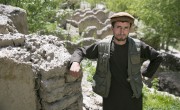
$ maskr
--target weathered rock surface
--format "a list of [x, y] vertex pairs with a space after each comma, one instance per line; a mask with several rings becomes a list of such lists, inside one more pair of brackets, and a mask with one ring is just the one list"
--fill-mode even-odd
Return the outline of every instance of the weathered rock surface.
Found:
[[90, 37], [97, 38], [97, 30], [96, 26], [88, 26], [84, 31], [82, 34], [82, 37], [85, 38]]
[[16, 33], [17, 32], [16, 28], [13, 23], [12, 20], [7, 17], [7, 16], [0, 14], [0, 22], [1, 20], [0, 25], [0, 34], [5, 34], [12, 33]]
[[19, 62], [16, 62], [12, 59], [5, 56], [3, 58], [2, 53], [0, 53], [0, 86], [1, 90], [0, 95], [0, 106], [1, 110], [38, 110], [39, 105], [40, 103], [38, 97], [37, 99], [37, 94], [35, 85], [35, 81], [36, 75], [33, 70], [32, 67], [32, 65]]
[[[12, 7], [14, 6], [0, 4], [0, 14], [6, 16], [10, 19], [11, 19], [18, 32], [25, 34], [29, 33], [28, 32], [27, 21], [27, 15], [25, 10], [17, 7]], [[7, 34], [6, 32], [5, 34]]]
[[179, 71], [180, 71], [180, 57], [174, 55], [166, 52], [163, 53], [164, 59], [163, 63], [162, 61], [162, 66], [164, 66], [166, 70]]
[[58, 38], [53, 36], [24, 35], [17, 33], [15, 34], [5, 34], [1, 35], [1, 39], [0, 46], [1, 46], [0, 53], [0, 59], [1, 63], [0, 66], [0, 87], [2, 91], [0, 93], [0, 99], [3, 99], [3, 102], [0, 102], [0, 107], [3, 107], [3, 110], [40, 110], [38, 109], [47, 110], [62, 110], [68, 108], [78, 108], [75, 110], [82, 110], [82, 105], [81, 82], [80, 78], [74, 78], [74, 80], [68, 80], [73, 76], [68, 75], [66, 70], [68, 62], [70, 58], [70, 54], [69, 53], [62, 43], [62, 42], [58, 41]]
[[3, 48], [1, 47], [14, 46], [19, 46], [24, 45], [25, 41], [24, 35], [17, 33], [12, 36], [11, 34], [2, 35], [4, 34], [1, 34], [0, 37], [0, 47]]
[[79, 33], [82, 33], [84, 29], [85, 29], [89, 26], [96, 26], [97, 30], [99, 30], [103, 28], [104, 26], [104, 25], [96, 16], [92, 15], [90, 16], [88, 16], [80, 20], [79, 25]]
[[62, 41], [69, 53], [72, 54], [76, 48], [77, 49], [79, 47], [83, 46], [81, 45], [86, 46], [91, 45], [93, 43], [99, 40], [100, 39], [89, 38], [91, 37], [82, 39], [75, 43], [68, 41]]
[[180, 87], [179, 83], [180, 85], [180, 79], [179, 81], [180, 77], [180, 72], [160, 72], [162, 73], [158, 73], [159, 85], [159, 90], [161, 91], [165, 91], [169, 93], [174, 94], [176, 96], [180, 96]]

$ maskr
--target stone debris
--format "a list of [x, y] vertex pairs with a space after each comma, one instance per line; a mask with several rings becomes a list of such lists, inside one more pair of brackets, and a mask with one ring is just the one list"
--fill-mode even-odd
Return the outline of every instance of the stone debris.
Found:
[[87, 79], [87, 74], [89, 73], [84, 73], [83, 79], [82, 81], [82, 85], [81, 83], [82, 87], [83, 99], [83, 106], [84, 108], [82, 109], [87, 110], [102, 110], [102, 97], [94, 93], [92, 89], [92, 83], [88, 82]]

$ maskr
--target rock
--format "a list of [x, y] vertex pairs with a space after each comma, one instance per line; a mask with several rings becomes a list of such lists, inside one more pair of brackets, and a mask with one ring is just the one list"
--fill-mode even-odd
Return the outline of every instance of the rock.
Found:
[[[54, 36], [25, 35], [18, 33], [14, 34], [7, 34], [1, 35], [1, 40], [0, 45], [1, 43], [0, 58], [1, 63], [0, 66], [0, 87], [2, 91], [0, 94], [0, 99], [3, 99], [3, 102], [0, 101], [1, 109], [6, 110], [13, 110], [11, 109], [20, 110], [56, 110], [69, 108], [77, 108], [77, 110], [82, 110], [82, 105], [81, 82], [81, 77], [80, 77], [73, 81], [67, 81], [66, 77], [67, 73], [67, 66], [70, 59], [70, 55], [67, 50], [64, 46], [61, 41], [58, 41], [58, 38]], [[16, 41], [13, 43], [5, 43], [6, 39], [9, 39], [6, 41]]]
[[[81, 96], [79, 94], [75, 94], [71, 96], [67, 96], [62, 99], [58, 101], [55, 102], [57, 103], [48, 103], [44, 102], [43, 105], [43, 110], [62, 110], [67, 108], [72, 105], [72, 104], [76, 102], [77, 103], [76, 101], [81, 100]], [[73, 109], [76, 110], [82, 110], [82, 107], [81, 109], [82, 105], [80, 108], [79, 105], [75, 105], [72, 107], [77, 108], [79, 109]]]
[[98, 10], [93, 14], [103, 23], [107, 20], [109, 16], [109, 12], [107, 11], [102, 10]]
[[0, 104], [1, 110], [37, 110], [40, 103], [39, 103], [35, 89], [35, 79], [36, 75], [32, 69], [32, 65], [21, 62], [16, 62], [8, 56], [7, 54], [10, 54], [11, 52], [10, 53], [6, 53], [7, 56], [5, 56], [3, 57], [1, 53], [0, 56], [0, 86], [1, 90], [0, 95]]
[[67, 20], [65, 21], [75, 27], [78, 27], [78, 22], [74, 20]]
[[81, 34], [84, 30], [85, 29], [89, 26], [96, 26], [97, 30], [99, 30], [103, 28], [104, 26], [104, 25], [96, 16], [92, 15], [90, 16], [88, 16], [84, 18], [79, 21], [79, 33]]
[[81, 17], [81, 13], [79, 12], [75, 12], [72, 17], [72, 20], [76, 21], [74, 22], [79, 22], [82, 18]]
[[62, 41], [69, 53], [72, 54], [75, 50], [76, 49], [79, 47], [83, 46], [87, 46], [90, 45], [95, 42], [99, 40], [98, 39], [90, 38], [84, 38], [80, 40], [76, 43], [75, 43], [68, 41]]
[[16, 33], [17, 32], [16, 28], [13, 23], [12, 20], [7, 17], [7, 16], [0, 14], [0, 22], [1, 20], [0, 25], [0, 34], [5, 34], [12, 33]]
[[14, 6], [0, 4], [0, 14], [4, 15], [11, 19], [18, 32], [23, 33], [21, 34], [26, 34], [28, 33], [27, 20], [27, 15], [25, 10], [17, 7], [12, 7]]
[[163, 54], [162, 52], [164, 59], [164, 60], [161, 65], [164, 66], [164, 69], [169, 70], [176, 71], [180, 71], [180, 58], [172, 54], [165, 52]]
[[83, 39], [84, 38], [91, 37], [96, 38], [97, 36], [97, 30], [96, 26], [88, 26], [84, 31], [82, 34]]
[[97, 34], [97, 38], [100, 39], [102, 39], [110, 35], [112, 36], [113, 35], [111, 25], [110, 24], [104, 27], [100, 30], [98, 30]]
[[10, 34], [8, 34], [0, 35], [0, 47], [15, 46], [23, 46], [25, 42], [25, 39], [23, 34], [16, 33], [16, 34], [13, 35], [13, 36]]
[[162, 73], [158, 73], [159, 85], [159, 90], [161, 91], [165, 91], [169, 93], [174, 94], [176, 96], [180, 96], [180, 87], [179, 83], [180, 85], [180, 79], [179, 81], [180, 77], [180, 73], [178, 72], [160, 72]]

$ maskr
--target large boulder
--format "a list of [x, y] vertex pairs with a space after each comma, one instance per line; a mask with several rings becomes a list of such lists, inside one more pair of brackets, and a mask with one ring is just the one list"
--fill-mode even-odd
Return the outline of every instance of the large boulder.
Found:
[[180, 85], [180, 79], [179, 81], [180, 77], [180, 72], [174, 72], [168, 71], [170, 72], [164, 72], [158, 73], [159, 85], [159, 90], [161, 91], [165, 91], [169, 93], [173, 94], [177, 96], [180, 96], [180, 87], [179, 83]]
[[162, 62], [162, 66], [163, 66], [165, 70], [179, 71], [180, 71], [180, 57], [173, 55], [173, 53], [171, 53], [163, 52], [164, 61]]
[[28, 32], [27, 21], [27, 15], [25, 10], [17, 7], [12, 7], [14, 6], [0, 4], [0, 14], [4, 15], [11, 19], [14, 25], [18, 31], [19, 32], [25, 34], [29, 33]]

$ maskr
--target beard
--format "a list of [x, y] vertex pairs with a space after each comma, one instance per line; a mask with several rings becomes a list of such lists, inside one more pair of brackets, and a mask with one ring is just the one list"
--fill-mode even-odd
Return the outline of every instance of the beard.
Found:
[[[113, 37], [118, 41], [126, 41], [127, 40], [127, 36], [123, 38], [121, 38]], [[122, 36], [122, 35], [115, 35], [118, 36]], [[124, 36], [126, 35], [123, 35], [123, 37]]]

